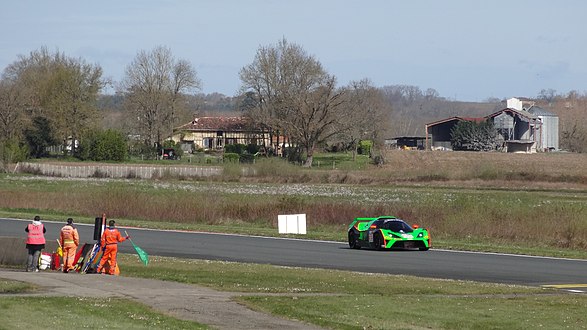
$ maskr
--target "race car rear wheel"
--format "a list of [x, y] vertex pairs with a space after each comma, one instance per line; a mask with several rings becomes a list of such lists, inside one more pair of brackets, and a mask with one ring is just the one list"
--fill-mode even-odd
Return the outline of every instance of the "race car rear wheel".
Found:
[[349, 231], [348, 235], [348, 239], [349, 247], [352, 249], [360, 249], [360, 245], [358, 243], [358, 236], [355, 232], [351, 231]]

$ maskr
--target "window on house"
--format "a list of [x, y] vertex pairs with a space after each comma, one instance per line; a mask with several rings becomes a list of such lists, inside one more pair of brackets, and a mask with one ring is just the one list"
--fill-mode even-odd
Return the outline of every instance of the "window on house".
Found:
[[203, 138], [203, 142], [202, 140], [203, 146], [206, 150], [207, 149], [213, 148], [213, 144], [214, 140], [213, 138]]

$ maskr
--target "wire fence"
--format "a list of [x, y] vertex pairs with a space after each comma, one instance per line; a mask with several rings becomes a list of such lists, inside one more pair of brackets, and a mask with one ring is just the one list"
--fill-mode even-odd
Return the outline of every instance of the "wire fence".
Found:
[[207, 177], [221, 175], [223, 171], [223, 167], [211, 166], [159, 166], [137, 165], [114, 165], [101, 164], [97, 165], [61, 164], [33, 163], [22, 162], [17, 164], [14, 170], [15, 173], [28, 173], [47, 176], [84, 178], [88, 177], [105, 178], [137, 178], [146, 179], [168, 177]]

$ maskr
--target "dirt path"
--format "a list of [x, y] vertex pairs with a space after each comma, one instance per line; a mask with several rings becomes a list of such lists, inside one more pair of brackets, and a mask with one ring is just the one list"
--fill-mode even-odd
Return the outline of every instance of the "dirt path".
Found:
[[39, 291], [29, 295], [34, 296], [68, 296], [91, 297], [120, 297], [134, 300], [150, 306], [159, 311], [180, 319], [196, 321], [220, 329], [321, 329], [314, 326], [279, 318], [253, 311], [233, 301], [232, 297], [238, 296], [239, 293], [222, 292], [199, 286], [164, 281], [117, 276], [99, 275], [64, 274], [59, 272], [48, 272], [30, 273], [14, 270], [6, 270], [0, 269], [0, 278], [28, 282], [43, 288]]

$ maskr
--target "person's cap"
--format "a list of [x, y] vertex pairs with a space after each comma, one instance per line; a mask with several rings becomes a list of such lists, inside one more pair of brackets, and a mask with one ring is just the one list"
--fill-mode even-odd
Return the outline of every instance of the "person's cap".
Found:
[[72, 218], [68, 218], [67, 220], [67, 224], [72, 224], [73, 223], [73, 219]]

